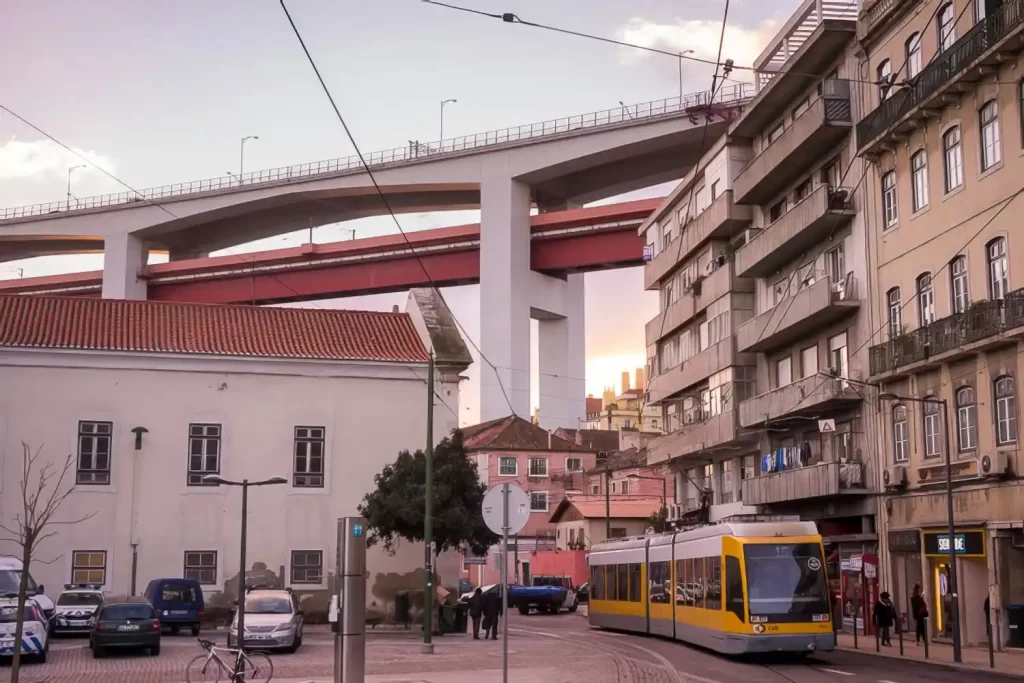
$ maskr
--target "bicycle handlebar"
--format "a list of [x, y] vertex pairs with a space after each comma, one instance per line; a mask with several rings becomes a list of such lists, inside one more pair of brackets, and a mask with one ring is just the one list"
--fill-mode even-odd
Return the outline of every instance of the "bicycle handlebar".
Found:
[[197, 639], [199, 643], [205, 650], [209, 650], [215, 646], [215, 642], [199, 638]]

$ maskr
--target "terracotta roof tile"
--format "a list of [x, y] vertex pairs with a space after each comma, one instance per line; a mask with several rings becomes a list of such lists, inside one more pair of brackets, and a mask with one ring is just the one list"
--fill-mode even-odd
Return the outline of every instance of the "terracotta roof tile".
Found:
[[427, 352], [408, 314], [359, 311], [219, 305], [83, 298], [11, 295], [0, 297], [0, 347], [16, 347], [310, 359], [317, 360], [360, 360], [390, 362], [426, 362]]
[[[610, 517], [614, 519], [643, 519], [649, 517], [661, 508], [661, 498], [618, 500], [612, 497], [609, 506]], [[573, 498], [567, 497], [562, 500], [549, 519], [550, 523], [557, 523], [570, 507], [575, 507], [583, 518], [587, 519], [598, 518], [606, 518], [606, 504], [603, 498], [588, 496]]]
[[514, 415], [463, 428], [464, 444], [468, 450], [538, 450], [563, 452], [568, 451], [590, 451], [594, 449], [584, 448], [551, 433], [527, 420]]

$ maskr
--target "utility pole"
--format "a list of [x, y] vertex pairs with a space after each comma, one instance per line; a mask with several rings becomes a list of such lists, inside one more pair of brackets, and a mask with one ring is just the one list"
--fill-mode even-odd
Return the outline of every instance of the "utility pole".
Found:
[[605, 492], [606, 514], [606, 540], [610, 539], [611, 528], [610, 505], [610, 468], [606, 463], [605, 474]]
[[434, 355], [431, 347], [429, 355], [427, 386], [427, 423], [426, 427], [427, 439], [425, 454], [425, 505], [424, 528], [425, 560], [425, 584], [422, 653], [433, 654], [432, 632], [433, 612], [433, 575], [434, 569], [432, 559], [433, 526], [432, 522], [433, 506], [433, 427], [434, 371]]

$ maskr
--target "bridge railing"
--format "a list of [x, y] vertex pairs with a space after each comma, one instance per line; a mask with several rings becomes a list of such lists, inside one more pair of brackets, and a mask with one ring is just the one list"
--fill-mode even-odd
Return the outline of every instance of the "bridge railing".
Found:
[[[407, 146], [364, 154], [366, 165], [373, 168], [413, 162], [444, 155], [455, 155], [487, 147], [518, 143], [588, 129], [650, 119], [673, 114], [688, 113], [702, 123], [704, 112], [710, 104], [739, 104], [754, 96], [754, 85], [745, 83], [731, 83], [716, 92], [712, 103], [710, 90], [638, 104], [626, 105], [600, 111], [447, 139], [433, 143], [410, 141]], [[168, 185], [140, 190], [107, 194], [47, 203], [0, 209], [0, 221], [125, 204], [148, 202], [186, 195], [234, 189], [262, 184], [305, 180], [311, 177], [363, 170], [363, 164], [357, 155], [351, 156]]]

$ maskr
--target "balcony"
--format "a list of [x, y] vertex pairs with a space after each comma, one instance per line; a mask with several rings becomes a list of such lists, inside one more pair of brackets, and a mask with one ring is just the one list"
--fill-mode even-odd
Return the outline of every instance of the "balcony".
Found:
[[949, 316], [870, 348], [869, 353], [869, 368], [872, 378], [890, 379], [913, 372], [921, 372], [993, 348], [1015, 343], [1015, 338], [1024, 335], [1024, 289], [1018, 289], [997, 300], [984, 300], [973, 304], [964, 312]]
[[827, 462], [780, 472], [766, 474], [742, 481], [742, 501], [748, 505], [762, 505], [792, 501], [852, 494], [857, 495], [865, 495], [869, 492], [865, 485], [863, 464], [859, 462], [840, 463], [836, 462]]
[[736, 331], [737, 349], [742, 352], [762, 352], [788, 345], [799, 339], [816, 336], [817, 331], [857, 311], [860, 306], [852, 273], [848, 273], [845, 279], [839, 282], [833, 282], [827, 277], [822, 278], [740, 326]]
[[750, 222], [752, 214], [751, 207], [736, 205], [733, 200], [733, 190], [727, 190], [718, 197], [698, 216], [685, 225], [681, 235], [664, 247], [660, 254], [645, 266], [645, 288], [649, 290], [657, 288], [661, 280], [671, 273], [678, 264], [686, 260], [691, 253], [710, 239], [729, 239]]
[[853, 126], [849, 81], [831, 79], [822, 82], [822, 94], [810, 107], [796, 118], [780, 136], [766, 147], [740, 171], [733, 183], [736, 201], [745, 204], [763, 204], [778, 196], [786, 187], [820, 161], [823, 154], [849, 134]]
[[688, 359], [650, 380], [648, 389], [649, 403], [656, 404], [706, 379], [723, 369], [738, 364], [755, 364], [755, 358], [745, 358], [735, 350], [735, 338], [730, 336], [712, 345]]
[[898, 19], [905, 15], [915, 7], [915, 3], [904, 0], [866, 0], [865, 7], [861, 14], [858, 26], [858, 39], [862, 41], [870, 41], [876, 36], [880, 35], [886, 27], [891, 26]]
[[821, 185], [736, 252], [736, 273], [742, 277], [764, 277], [774, 273], [816, 244], [828, 238], [831, 234], [851, 220], [856, 213], [853, 203], [853, 192], [846, 188], [833, 189], [825, 185]]
[[748, 280], [737, 280], [734, 273], [734, 263], [728, 262], [718, 267], [709, 275], [692, 284], [690, 290], [682, 292], [679, 299], [671, 304], [646, 324], [646, 339], [648, 347], [657, 344], [660, 340], [691, 320], [715, 301], [731, 291], [752, 291], [753, 283]]
[[662, 463], [676, 458], [693, 455], [705, 451], [745, 443], [755, 444], [757, 439], [740, 434], [737, 428], [735, 411], [730, 410], [702, 421], [692, 420], [682, 428], [658, 438], [648, 443], [648, 465]]
[[815, 413], [863, 401], [863, 396], [848, 382], [816, 374], [742, 402], [739, 409], [740, 425], [744, 427], [752, 427], [780, 418], [805, 412]]
[[1024, 0], [1006, 0], [1002, 6], [977, 24], [942, 53], [938, 55], [909, 83], [895, 86], [892, 95], [857, 124], [857, 143], [860, 153], [876, 153], [918, 127], [952, 102], [958, 102], [960, 95], [975, 87], [988, 71], [985, 67], [1005, 62], [1008, 52], [1020, 51], [1018, 37], [1024, 24]]

